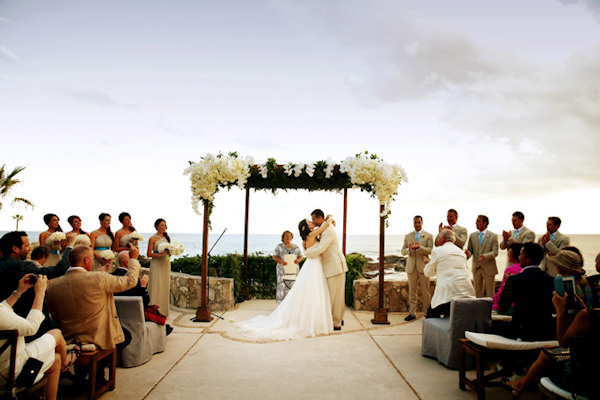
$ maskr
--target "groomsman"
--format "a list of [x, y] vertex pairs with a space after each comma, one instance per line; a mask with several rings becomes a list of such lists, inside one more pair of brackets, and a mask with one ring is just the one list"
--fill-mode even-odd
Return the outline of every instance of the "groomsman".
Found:
[[421, 289], [422, 304], [424, 313], [430, 307], [430, 292], [429, 288], [430, 280], [423, 273], [425, 265], [429, 260], [429, 256], [433, 247], [433, 236], [422, 229], [422, 217], [417, 215], [413, 218], [414, 231], [405, 235], [404, 243], [401, 252], [404, 255], [408, 255], [406, 269], [409, 286], [409, 314], [404, 321], [411, 321], [416, 319], [416, 313], [418, 300], [417, 293], [417, 283]]
[[447, 218], [448, 226], [443, 226], [443, 223], [440, 223], [439, 228], [439, 233], [444, 229], [449, 229], [453, 230], [456, 236], [456, 241], [453, 243], [460, 248], [463, 249], [468, 237], [468, 233], [466, 228], [462, 227], [457, 224], [458, 214], [455, 209], [449, 209], [447, 213]]
[[466, 252], [467, 258], [473, 257], [472, 264], [472, 268], [476, 297], [492, 297], [495, 293], [495, 276], [498, 272], [497, 268], [496, 259], [498, 252], [498, 235], [488, 230], [489, 220], [487, 216], [483, 215], [478, 215], [476, 222], [477, 232], [473, 232], [469, 237], [468, 248]]
[[[512, 243], [530, 243], [535, 242], [535, 233], [523, 225], [525, 216], [521, 211], [517, 211], [512, 214], [512, 224], [514, 229], [509, 232], [503, 230], [502, 234], [503, 236], [503, 240], [500, 244], [500, 248], [504, 250], [508, 248]], [[507, 267], [509, 263], [507, 258]]]
[[548, 217], [547, 224], [547, 232], [537, 241], [544, 249], [544, 256], [540, 265], [540, 269], [544, 271], [553, 277], [557, 277], [557, 271], [554, 260], [554, 256], [563, 248], [570, 245], [570, 239], [568, 236], [564, 235], [558, 231], [561, 224], [561, 219], [557, 217]]

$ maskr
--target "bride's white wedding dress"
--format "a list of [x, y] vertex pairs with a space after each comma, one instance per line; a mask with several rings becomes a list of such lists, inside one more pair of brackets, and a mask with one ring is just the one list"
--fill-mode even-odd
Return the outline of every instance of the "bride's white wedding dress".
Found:
[[331, 333], [333, 329], [333, 324], [329, 291], [320, 258], [308, 258], [303, 265], [293, 286], [279, 306], [268, 316], [261, 315], [237, 324], [241, 333], [248, 337], [256, 339], [267, 339], [282, 340], [302, 338]]

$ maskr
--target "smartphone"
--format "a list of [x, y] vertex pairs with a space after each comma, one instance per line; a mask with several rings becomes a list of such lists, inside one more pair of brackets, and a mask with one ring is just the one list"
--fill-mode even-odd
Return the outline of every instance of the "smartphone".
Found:
[[567, 293], [567, 301], [565, 306], [567, 313], [572, 314], [576, 313], [576, 304], [577, 304], [575, 296], [575, 277], [570, 276], [563, 277], [559, 276], [554, 279], [555, 292], [563, 298]]
[[29, 284], [34, 285], [36, 284], [37, 280], [37, 275], [33, 275], [29, 277]]

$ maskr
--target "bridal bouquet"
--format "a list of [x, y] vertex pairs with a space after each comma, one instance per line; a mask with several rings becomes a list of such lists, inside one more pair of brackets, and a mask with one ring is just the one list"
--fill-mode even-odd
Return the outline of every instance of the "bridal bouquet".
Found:
[[91, 242], [89, 237], [88, 236], [84, 234], [85, 235], [79, 235], [75, 238], [75, 242], [74, 244], [75, 246], [80, 245], [87, 246], [91, 246]]
[[48, 237], [54, 242], [58, 242], [63, 240], [66, 239], [66, 233], [57, 231], [53, 233]]
[[171, 255], [177, 256], [183, 254], [184, 248], [184, 247], [180, 242], [176, 241], [172, 243], [164, 242], [158, 245], [158, 252], [161, 253], [166, 250], [168, 250]]
[[130, 238], [132, 240], [138, 241], [142, 241], [144, 240], [143, 235], [142, 235], [137, 231], [133, 231], [135, 232], [131, 233]]
[[100, 258], [104, 259], [105, 260], [113, 260], [115, 257], [115, 255], [113, 251], [109, 249], [110, 250], [104, 250], [99, 253]]

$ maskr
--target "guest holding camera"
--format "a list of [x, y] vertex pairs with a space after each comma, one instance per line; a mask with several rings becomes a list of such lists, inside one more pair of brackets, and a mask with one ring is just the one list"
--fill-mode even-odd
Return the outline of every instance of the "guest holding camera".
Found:
[[554, 264], [559, 275], [564, 277], [567, 276], [572, 276], [575, 278], [576, 292], [575, 294], [581, 299], [586, 306], [587, 309], [593, 309], [593, 300], [592, 289], [584, 276], [586, 271], [582, 268], [583, 263], [582, 258], [575, 251], [563, 249], [554, 257]]
[[[15, 376], [19, 376], [29, 358], [37, 359], [43, 363], [35, 380], [39, 381], [44, 374], [48, 379], [46, 390], [47, 399], [52, 400], [57, 398], [58, 384], [61, 370], [66, 368], [69, 364], [66, 348], [66, 343], [60, 330], [52, 329], [31, 343], [25, 344], [25, 336], [33, 335], [38, 329], [44, 318], [42, 310], [47, 284], [47, 276], [41, 275], [28, 274], [19, 280], [18, 287], [7, 299], [0, 304], [0, 330], [17, 330], [19, 334], [17, 347]], [[33, 304], [26, 318], [19, 317], [13, 310], [13, 306], [26, 291], [34, 286], [35, 296]], [[10, 362], [10, 351], [4, 351], [0, 356], [0, 382], [5, 384]], [[1, 347], [5, 341], [1, 341]]]

